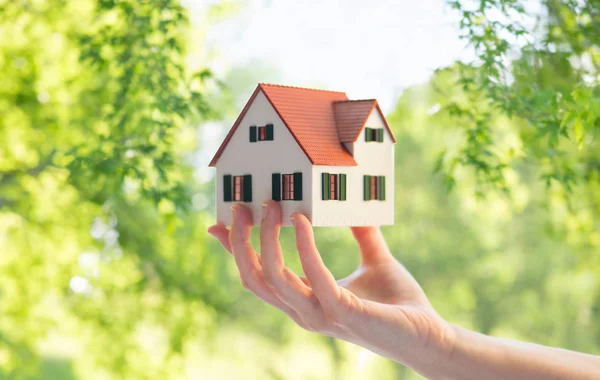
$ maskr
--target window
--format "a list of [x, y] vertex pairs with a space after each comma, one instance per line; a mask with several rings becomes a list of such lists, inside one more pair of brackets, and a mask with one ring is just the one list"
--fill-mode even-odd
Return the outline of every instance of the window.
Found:
[[346, 200], [346, 174], [338, 174], [322, 173], [322, 200]]
[[386, 200], [385, 181], [385, 176], [378, 176], [364, 175], [364, 200]]
[[378, 189], [378, 178], [374, 176], [371, 176], [370, 179], [370, 199], [373, 200], [377, 199]]
[[274, 138], [274, 128], [273, 124], [267, 124], [263, 126], [250, 126], [250, 133], [249, 140], [250, 142], [265, 141], [272, 141]]
[[294, 178], [293, 174], [283, 174], [283, 200], [293, 200], [294, 198]]
[[252, 202], [252, 175], [239, 175], [241, 176], [223, 175], [223, 200], [226, 202], [239, 201], [248, 202]]
[[330, 192], [329, 200], [337, 200], [338, 198], [337, 179], [338, 175], [336, 174], [330, 174], [329, 176], [330, 184], [329, 186]]
[[297, 172], [288, 174], [272, 173], [272, 199], [276, 201], [284, 200], [285, 201], [298, 201], [302, 200], [302, 172]]
[[375, 128], [367, 128], [369, 127], [365, 128], [365, 141], [368, 142], [383, 142], [384, 132], [383, 128], [373, 129]]
[[243, 197], [243, 176], [234, 176], [234, 191], [233, 200], [236, 201], [242, 201]]

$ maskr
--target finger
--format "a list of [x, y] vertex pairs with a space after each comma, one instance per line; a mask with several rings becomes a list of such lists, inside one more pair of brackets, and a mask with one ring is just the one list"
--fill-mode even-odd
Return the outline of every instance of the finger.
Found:
[[228, 252], [232, 253], [231, 245], [229, 239], [230, 232], [225, 225], [221, 224], [217, 224], [212, 226], [208, 228], [208, 233], [215, 237]]
[[374, 264], [383, 260], [393, 258], [382, 234], [379, 228], [375, 227], [351, 227], [351, 230], [360, 248], [362, 260], [362, 263], [366, 265]]
[[[295, 311], [280, 300], [271, 290], [264, 280], [261, 269], [258, 256], [252, 247], [249, 241], [252, 224], [252, 219], [249, 210], [245, 207], [241, 205], [237, 205], [232, 208], [233, 218], [232, 228], [229, 234], [230, 242], [230, 246], [238, 268], [243, 286], [247, 289], [251, 291], [262, 300], [283, 311], [299, 324], [303, 323]], [[212, 230], [217, 234], [223, 235], [223, 230], [218, 227]]]
[[263, 217], [261, 225], [261, 248], [262, 264], [264, 276], [266, 282], [280, 299], [303, 316], [308, 315], [314, 311], [315, 307], [311, 291], [302, 281], [298, 276], [286, 268], [284, 263], [282, 251], [279, 241], [279, 235], [281, 223], [281, 212], [279, 204], [273, 201], [268, 201], [263, 204]]
[[310, 282], [309, 281], [306, 277], [300, 276], [299, 275], [300, 280], [308, 287], [311, 288]]
[[318, 251], [315, 245], [313, 230], [310, 221], [303, 215], [298, 213], [291, 216], [296, 232], [296, 243], [303, 269], [311, 285], [313, 291], [323, 308], [325, 309], [337, 306], [340, 298], [340, 288], [338, 287], [334, 277], [324, 264]]
[[[209, 227], [208, 232], [214, 237], [219, 240], [223, 247], [230, 253], [232, 253], [231, 245], [229, 240], [230, 232], [226, 227], [226, 225], [218, 224], [213, 226]], [[256, 255], [256, 259], [258, 260], [259, 264], [261, 264], [261, 259], [260, 255]]]

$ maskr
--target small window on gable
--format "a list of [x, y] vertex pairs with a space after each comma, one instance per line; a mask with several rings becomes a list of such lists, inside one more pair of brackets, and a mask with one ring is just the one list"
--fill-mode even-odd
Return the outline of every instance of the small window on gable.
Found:
[[367, 128], [369, 127], [365, 128], [365, 141], [368, 142], [383, 142], [384, 134], [384, 129], [382, 128]]
[[274, 140], [274, 128], [273, 124], [267, 124], [263, 126], [250, 126], [250, 142], [265, 141], [270, 141]]

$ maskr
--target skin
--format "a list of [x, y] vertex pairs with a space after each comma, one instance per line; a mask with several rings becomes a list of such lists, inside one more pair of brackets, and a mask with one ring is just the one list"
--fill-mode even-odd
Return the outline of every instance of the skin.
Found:
[[210, 227], [208, 232], [220, 241], [224, 248], [232, 254], [239, 270], [242, 285], [261, 299], [284, 312], [302, 328], [360, 345], [380, 355], [408, 366], [424, 376], [433, 379], [600, 379], [600, 358], [575, 352], [489, 337], [454, 326], [438, 315], [415, 279], [392, 255], [379, 229], [375, 227], [350, 227], [361, 253], [361, 265], [353, 274], [337, 282], [323, 263], [315, 244], [311, 223], [303, 214], [294, 214], [291, 218], [296, 234], [296, 243], [305, 277], [298, 276], [285, 266], [279, 239], [281, 223], [281, 211], [278, 202], [268, 201], [263, 204], [260, 256], [249, 242], [252, 225], [252, 214], [242, 203], [232, 206], [233, 220], [231, 230], [220, 224]]

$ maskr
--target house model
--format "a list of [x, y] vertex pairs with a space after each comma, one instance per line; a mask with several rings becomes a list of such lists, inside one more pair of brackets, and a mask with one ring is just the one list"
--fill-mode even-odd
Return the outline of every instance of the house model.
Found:
[[259, 84], [209, 164], [217, 170], [217, 222], [231, 225], [231, 205], [236, 202], [244, 203], [251, 209], [255, 226], [261, 223], [261, 203], [270, 199], [280, 202], [282, 210], [282, 223], [290, 226], [290, 215], [297, 212], [305, 214], [315, 226], [345, 226], [390, 225], [394, 223], [394, 137], [376, 100], [349, 100], [345, 93], [267, 84]]

